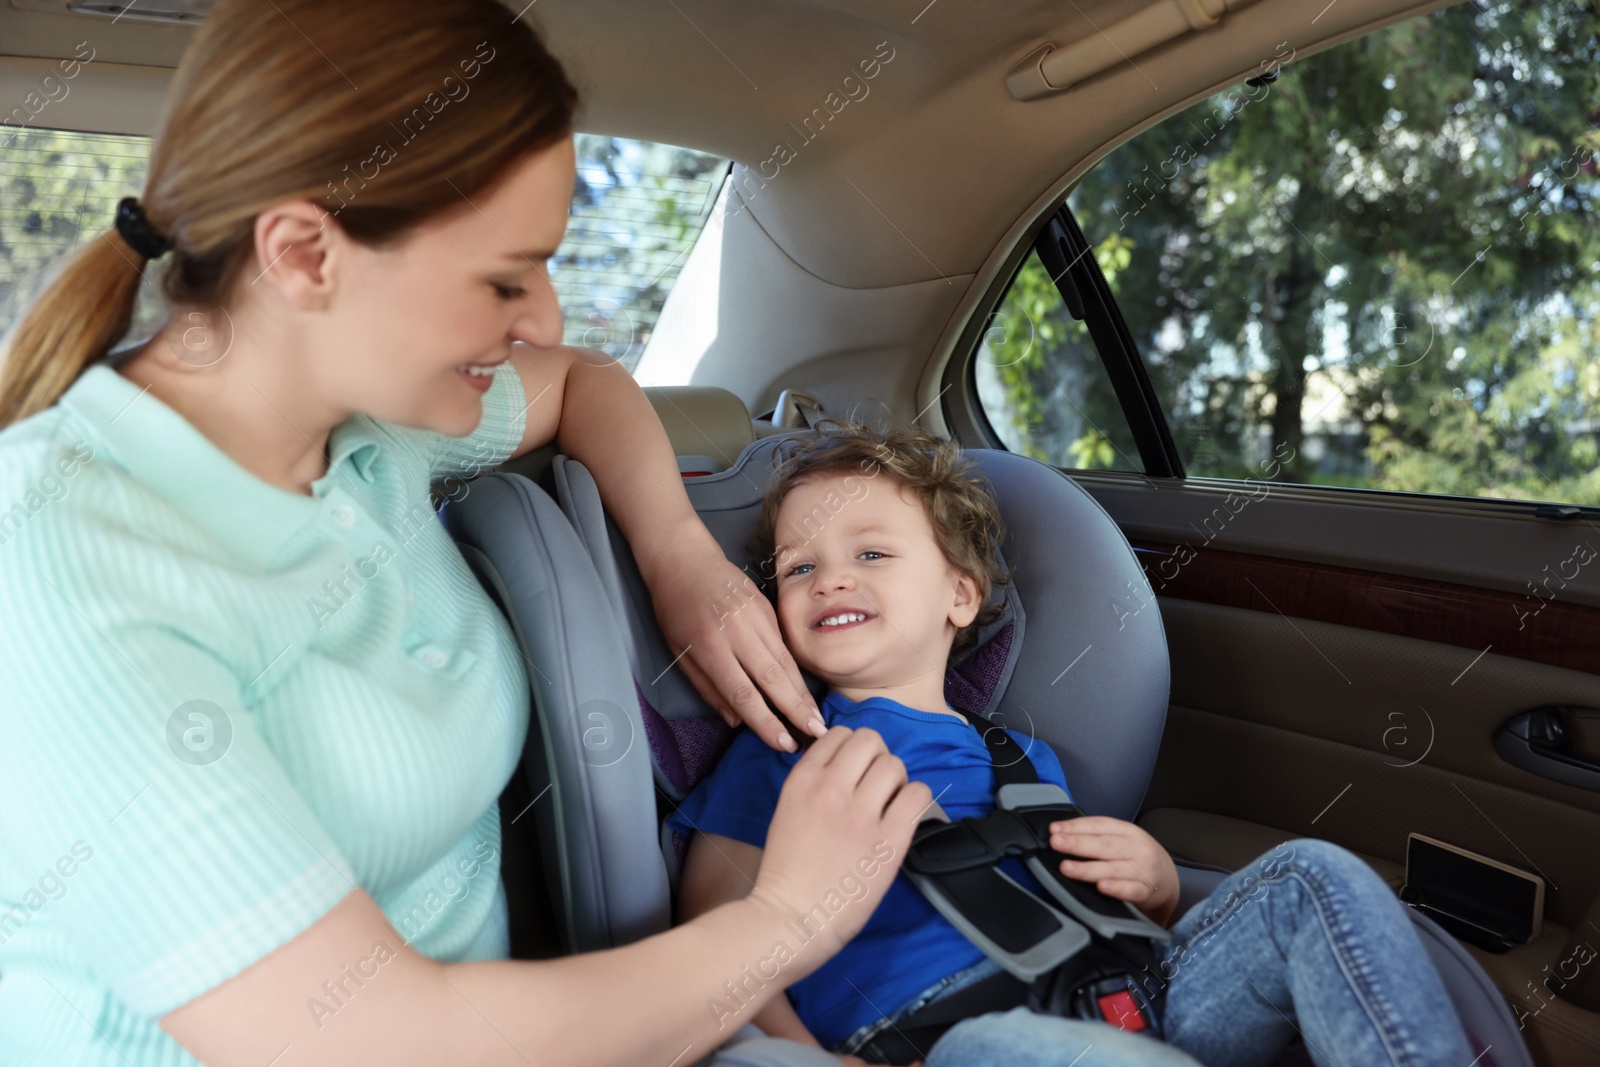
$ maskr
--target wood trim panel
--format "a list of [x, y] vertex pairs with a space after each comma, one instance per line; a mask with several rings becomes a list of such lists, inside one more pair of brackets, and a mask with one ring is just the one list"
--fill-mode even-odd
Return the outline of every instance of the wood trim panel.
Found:
[[1562, 568], [1576, 572], [1588, 560], [1569, 560], [1550, 568], [1522, 595], [1405, 576], [1184, 545], [1137, 541], [1132, 546], [1156, 595], [1260, 611], [1400, 635], [1600, 674], [1600, 608], [1561, 602]]

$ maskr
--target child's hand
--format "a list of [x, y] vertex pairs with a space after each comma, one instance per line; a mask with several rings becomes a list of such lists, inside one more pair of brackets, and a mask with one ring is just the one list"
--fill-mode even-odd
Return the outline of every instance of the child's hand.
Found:
[[1073, 858], [1061, 860], [1060, 870], [1066, 877], [1094, 883], [1106, 895], [1132, 903], [1159, 925], [1167, 926], [1178, 899], [1179, 885], [1175, 864], [1164, 848], [1136, 824], [1106, 816], [1086, 816], [1051, 824], [1050, 847]]

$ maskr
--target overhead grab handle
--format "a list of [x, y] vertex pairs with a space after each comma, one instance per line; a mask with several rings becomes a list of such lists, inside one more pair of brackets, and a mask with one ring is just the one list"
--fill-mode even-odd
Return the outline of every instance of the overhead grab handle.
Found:
[[1006, 76], [1007, 86], [1017, 99], [1026, 101], [1051, 95], [1186, 33], [1208, 29], [1218, 24], [1224, 13], [1244, 7], [1253, 0], [1159, 0], [1135, 14], [1061, 49], [1048, 42], [1032, 52]]

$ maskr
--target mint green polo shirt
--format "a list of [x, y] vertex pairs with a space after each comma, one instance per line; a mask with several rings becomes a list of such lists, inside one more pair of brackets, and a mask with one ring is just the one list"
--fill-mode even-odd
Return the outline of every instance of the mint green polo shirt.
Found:
[[[530, 698], [522, 657], [506, 621], [475, 579], [429, 504], [430, 482], [483, 470], [509, 458], [525, 431], [525, 392], [512, 366], [498, 369], [475, 432], [457, 439], [354, 415], [331, 433], [329, 470], [304, 497], [267, 483], [242, 468], [172, 409], [113, 370], [114, 354], [86, 369], [57, 404], [0, 432], [0, 1061], [7, 1065], [196, 1065], [158, 1020], [300, 934], [357, 886], [367, 891], [417, 952], [448, 962], [508, 956], [497, 799], [515, 769], [526, 734]], [[322, 1021], [334, 1016], [399, 946], [383, 945], [307, 995], [306, 1011]]]

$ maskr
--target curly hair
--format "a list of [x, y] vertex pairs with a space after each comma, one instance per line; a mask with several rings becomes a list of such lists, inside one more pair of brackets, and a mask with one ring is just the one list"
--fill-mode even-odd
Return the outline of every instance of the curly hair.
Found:
[[[1002, 613], [1011, 573], [999, 560], [999, 547], [1005, 538], [1004, 527], [994, 496], [979, 466], [955, 444], [913, 426], [880, 429], [858, 422], [827, 418], [820, 421], [812, 434], [782, 441], [775, 453], [775, 470], [764, 498], [755, 538], [760, 583], [769, 598], [776, 599], [776, 522], [782, 501], [802, 480], [822, 475], [856, 472], [872, 478], [881, 474], [919, 494], [945, 560], [975, 581], [982, 606], [974, 621], [956, 633], [949, 660], [957, 663], [975, 648], [979, 631]], [[1001, 592], [991, 603], [992, 591]]]

